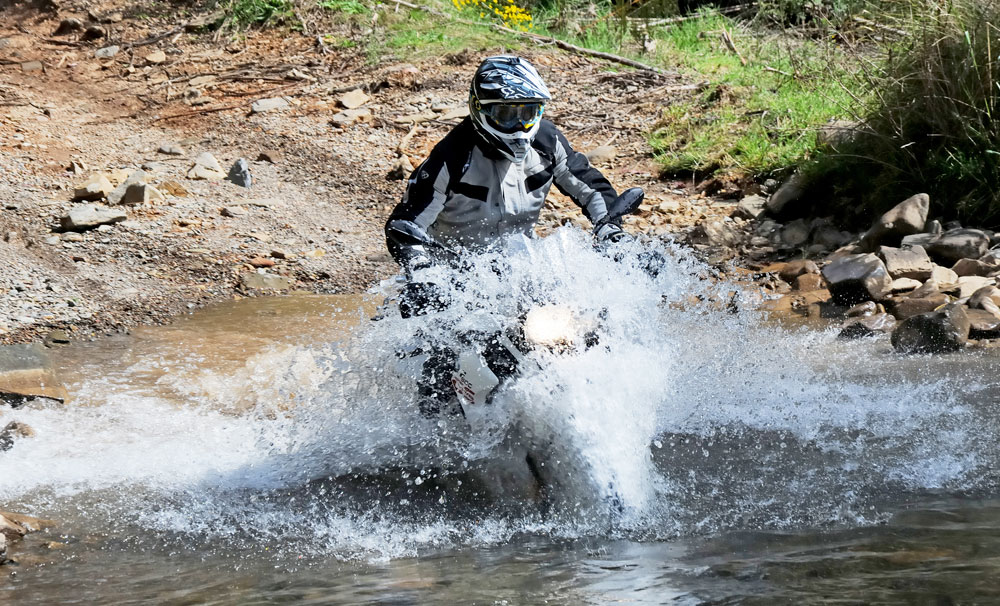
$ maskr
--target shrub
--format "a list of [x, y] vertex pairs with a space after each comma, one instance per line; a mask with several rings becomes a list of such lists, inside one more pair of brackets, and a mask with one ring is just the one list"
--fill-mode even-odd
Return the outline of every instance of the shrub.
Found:
[[866, 130], [853, 142], [821, 157], [811, 169], [822, 188], [848, 200], [837, 207], [844, 211], [851, 206], [861, 222], [918, 191], [930, 193], [934, 214], [991, 227], [1000, 225], [1000, 75], [1000, 64], [995, 56], [1000, 49], [1000, 4], [978, 0], [955, 0], [947, 5], [935, 3], [914, 5], [921, 11], [909, 37], [887, 49], [882, 66], [860, 70], [871, 91], [870, 104], [862, 113]]

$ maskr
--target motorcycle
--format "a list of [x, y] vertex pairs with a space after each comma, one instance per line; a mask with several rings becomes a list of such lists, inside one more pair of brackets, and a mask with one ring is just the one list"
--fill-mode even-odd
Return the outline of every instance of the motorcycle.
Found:
[[[529, 369], [541, 369], [536, 352], [568, 357], [600, 344], [601, 323], [606, 317], [606, 310], [590, 314], [561, 302], [529, 300], [519, 305], [519, 314], [503, 324], [462, 331], [447, 345], [435, 344], [418, 331], [409, 344], [397, 350], [398, 372], [417, 378], [421, 412], [458, 432], [484, 433], [489, 431], [496, 420], [494, 401], [503, 388]], [[498, 449], [508, 455], [488, 461], [490, 484], [502, 495], [535, 500], [546, 510], [558, 500], [580, 502], [579, 496], [556, 487], [569, 475], [579, 477], [586, 469], [569, 470], [567, 462], [573, 458], [557, 451], [562, 447], [554, 429], [522, 421], [510, 426]], [[408, 270], [405, 283], [394, 303], [403, 319], [430, 315], [448, 309], [453, 303], [447, 290], [435, 283], [415, 279], [418, 272]], [[419, 254], [454, 264], [462, 262], [460, 256], [412, 222], [390, 227], [389, 238]], [[645, 196], [641, 188], [632, 188], [622, 193], [609, 207], [603, 222], [619, 223], [621, 218], [636, 211]], [[613, 478], [605, 480], [599, 500], [608, 506], [612, 515], [620, 514], [625, 506], [617, 492]], [[614, 241], [596, 244], [614, 258], [616, 254]], [[560, 461], [559, 469], [547, 462]], [[502, 272], [503, 268], [493, 267], [493, 271]]]

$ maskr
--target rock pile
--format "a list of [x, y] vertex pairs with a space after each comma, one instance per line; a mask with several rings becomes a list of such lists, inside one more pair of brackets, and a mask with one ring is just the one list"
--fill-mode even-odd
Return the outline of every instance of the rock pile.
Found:
[[[931, 353], [956, 351], [971, 345], [985, 347], [1000, 346], [1000, 290], [996, 287], [1000, 272], [1000, 234], [950, 223], [946, 230], [936, 221], [927, 221], [931, 202], [925, 193], [908, 198], [880, 217], [866, 232], [814, 264], [805, 270], [802, 261], [769, 265], [763, 270], [776, 273], [788, 300], [768, 303], [767, 310], [798, 309], [812, 315], [846, 315], [840, 334], [841, 338], [859, 338], [890, 332], [892, 346], [901, 353]], [[758, 222], [754, 233], [768, 232], [768, 242], [797, 247], [807, 253], [817, 252], [817, 224], [800, 220], [781, 225], [767, 219]], [[805, 298], [807, 292], [819, 293]]]

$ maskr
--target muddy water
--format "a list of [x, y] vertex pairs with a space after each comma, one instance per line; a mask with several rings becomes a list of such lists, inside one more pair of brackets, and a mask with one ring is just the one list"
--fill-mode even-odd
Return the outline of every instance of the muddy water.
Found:
[[[695, 262], [669, 250], [673, 265], [653, 279], [621, 269], [572, 238], [543, 241], [525, 263], [471, 277], [449, 294], [457, 303], [435, 318], [370, 320], [381, 294], [364, 297], [290, 297], [236, 301], [180, 318], [172, 326], [137, 329], [130, 335], [71, 345], [53, 353], [74, 400], [65, 406], [30, 406], [4, 415], [31, 425], [38, 434], [0, 455], [0, 500], [5, 508], [57, 519], [57, 529], [29, 536], [13, 553], [18, 565], [1, 568], [0, 603], [25, 604], [608, 604], [995, 604], [1000, 585], [1000, 452], [997, 448], [997, 359], [983, 355], [899, 358], [881, 341], [841, 343], [831, 331], [774, 325], [753, 312], [727, 313], [709, 305], [674, 305], [697, 291], [712, 300]], [[425, 339], [442, 326], [480, 326], [515, 315], [510, 293], [522, 298], [566, 301], [602, 311], [601, 345], [572, 355], [538, 354], [534, 368], [496, 397], [497, 423], [475, 431], [418, 415], [412, 377], [400, 374], [398, 351], [416, 331]], [[561, 506], [546, 509], [527, 492], [496, 491], [497, 471], [514, 464], [502, 437], [515, 431], [544, 436]], [[623, 507], [608, 510], [610, 492]]]

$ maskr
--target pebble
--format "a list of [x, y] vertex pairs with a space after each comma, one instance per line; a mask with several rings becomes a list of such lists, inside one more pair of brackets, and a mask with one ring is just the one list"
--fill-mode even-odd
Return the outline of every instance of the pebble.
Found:
[[97, 58], [114, 58], [118, 53], [121, 47], [114, 45], [102, 48], [95, 51], [94, 56]]

